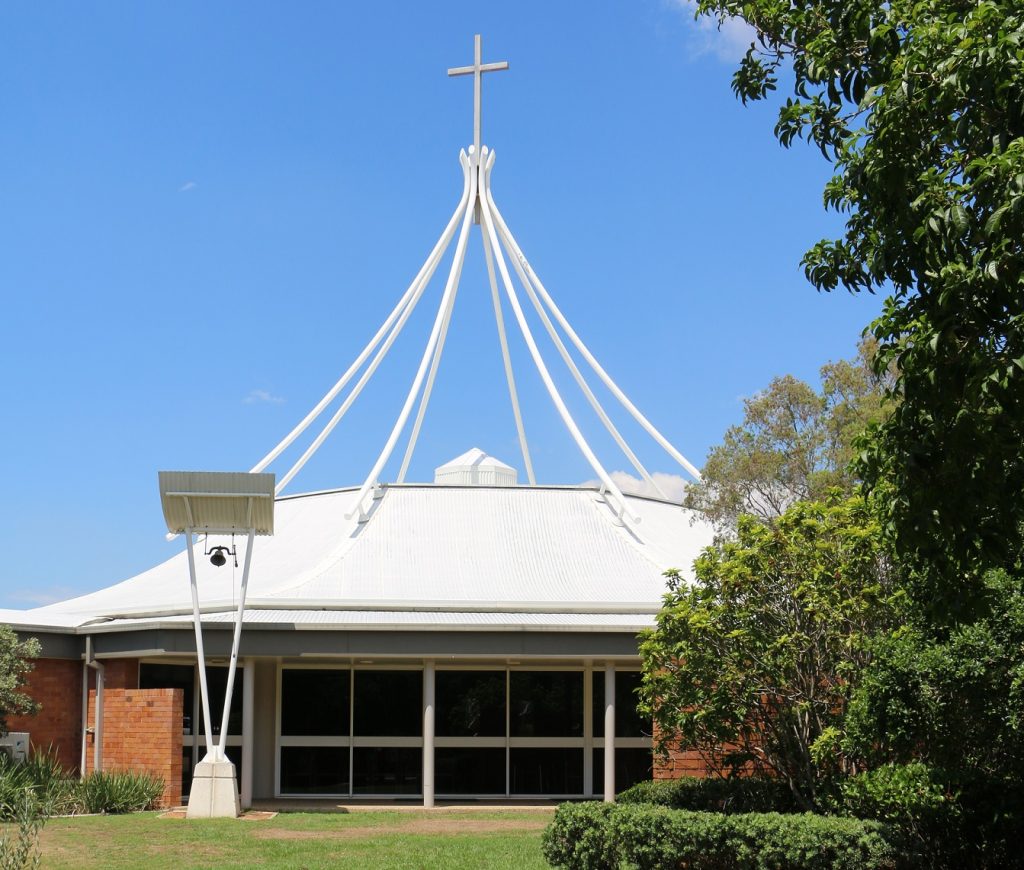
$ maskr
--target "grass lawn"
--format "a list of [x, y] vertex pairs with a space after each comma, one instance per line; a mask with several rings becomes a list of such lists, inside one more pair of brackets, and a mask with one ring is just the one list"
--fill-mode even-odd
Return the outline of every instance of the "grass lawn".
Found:
[[507, 812], [481, 811], [418, 813], [381, 811], [348, 813], [282, 813], [267, 821], [162, 819], [158, 813], [51, 819], [43, 830], [40, 843], [43, 868], [100, 868], [104, 870], [182, 868], [312, 868], [337, 867], [447, 870], [451, 868], [513, 868], [519, 870], [548, 867], [540, 852], [540, 834], [552, 817], [552, 812]]

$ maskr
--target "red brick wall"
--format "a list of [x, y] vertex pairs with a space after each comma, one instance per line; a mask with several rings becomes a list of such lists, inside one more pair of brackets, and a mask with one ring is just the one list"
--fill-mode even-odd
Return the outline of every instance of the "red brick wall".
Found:
[[[670, 750], [667, 760], [655, 752], [653, 770], [653, 776], [654, 780], [669, 779], [677, 779], [685, 776], [696, 777], [706, 777], [709, 773], [707, 766], [700, 754], [694, 750], [684, 749], [677, 745]], [[659, 736], [656, 725], [655, 738]]]
[[[106, 771], [127, 770], [151, 773], [164, 779], [165, 787], [161, 802], [164, 807], [181, 805], [183, 691], [179, 689], [161, 689], [111, 688], [107, 681], [104, 692], [102, 768]], [[87, 772], [93, 767], [94, 734], [88, 734]], [[95, 691], [89, 690], [89, 726], [94, 722]]]
[[104, 665], [104, 680], [106, 688], [137, 689], [139, 685], [139, 660], [135, 657], [125, 659], [108, 659], [102, 660]]
[[7, 719], [9, 731], [29, 733], [33, 751], [43, 751], [52, 746], [62, 764], [70, 770], [78, 771], [80, 756], [82, 680], [82, 664], [80, 660], [38, 659], [29, 677], [25, 691], [42, 706], [35, 716], [11, 716]]
[[684, 777], [705, 777], [709, 774], [707, 767], [702, 757], [696, 751], [675, 749], [670, 752], [668, 759], [663, 759], [656, 754], [654, 759], [653, 776], [654, 780], [667, 779], [676, 779]]

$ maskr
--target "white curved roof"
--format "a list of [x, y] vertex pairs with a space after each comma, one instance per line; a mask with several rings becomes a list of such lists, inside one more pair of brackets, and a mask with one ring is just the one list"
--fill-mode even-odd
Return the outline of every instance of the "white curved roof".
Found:
[[[665, 590], [664, 571], [677, 567], [687, 573], [698, 552], [711, 541], [712, 529], [676, 504], [640, 497], [628, 497], [630, 511], [642, 518], [640, 523], [620, 526], [599, 491], [578, 487], [388, 485], [373, 504], [367, 523], [344, 518], [354, 508], [355, 488], [281, 498], [276, 502], [276, 535], [255, 540], [247, 604], [247, 623], [274, 621], [319, 627], [396, 625], [483, 628], [501, 626], [613, 629], [634, 629], [650, 623]], [[172, 621], [191, 613], [187, 564], [184, 551], [164, 563], [123, 582], [91, 594], [17, 614], [19, 625], [78, 627]], [[228, 565], [218, 569], [201, 557], [197, 562], [201, 606], [209, 613], [234, 609], [241, 572]], [[246, 540], [236, 538], [240, 562]]]

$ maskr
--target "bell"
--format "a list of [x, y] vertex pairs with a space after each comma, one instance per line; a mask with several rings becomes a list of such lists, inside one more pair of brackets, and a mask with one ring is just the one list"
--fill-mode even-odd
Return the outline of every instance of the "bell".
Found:
[[224, 554], [225, 547], [215, 547], [209, 560], [214, 567], [222, 567], [226, 562], [226, 558]]

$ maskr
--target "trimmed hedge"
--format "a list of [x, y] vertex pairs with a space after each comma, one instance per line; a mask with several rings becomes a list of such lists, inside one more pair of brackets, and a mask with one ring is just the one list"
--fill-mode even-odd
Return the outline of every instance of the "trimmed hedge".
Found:
[[619, 794], [616, 799], [619, 803], [638, 804], [653, 804], [672, 808], [699, 811], [733, 813], [771, 812], [787, 813], [800, 812], [790, 789], [782, 781], [756, 778], [741, 778], [735, 779], [685, 777], [678, 779], [640, 782]]
[[641, 870], [805, 870], [882, 870], [897, 867], [897, 854], [887, 838], [887, 828], [879, 822], [805, 814], [696, 812], [649, 805], [580, 803], [561, 805], [543, 836], [544, 857], [554, 866], [574, 870], [618, 870], [623, 865]]

